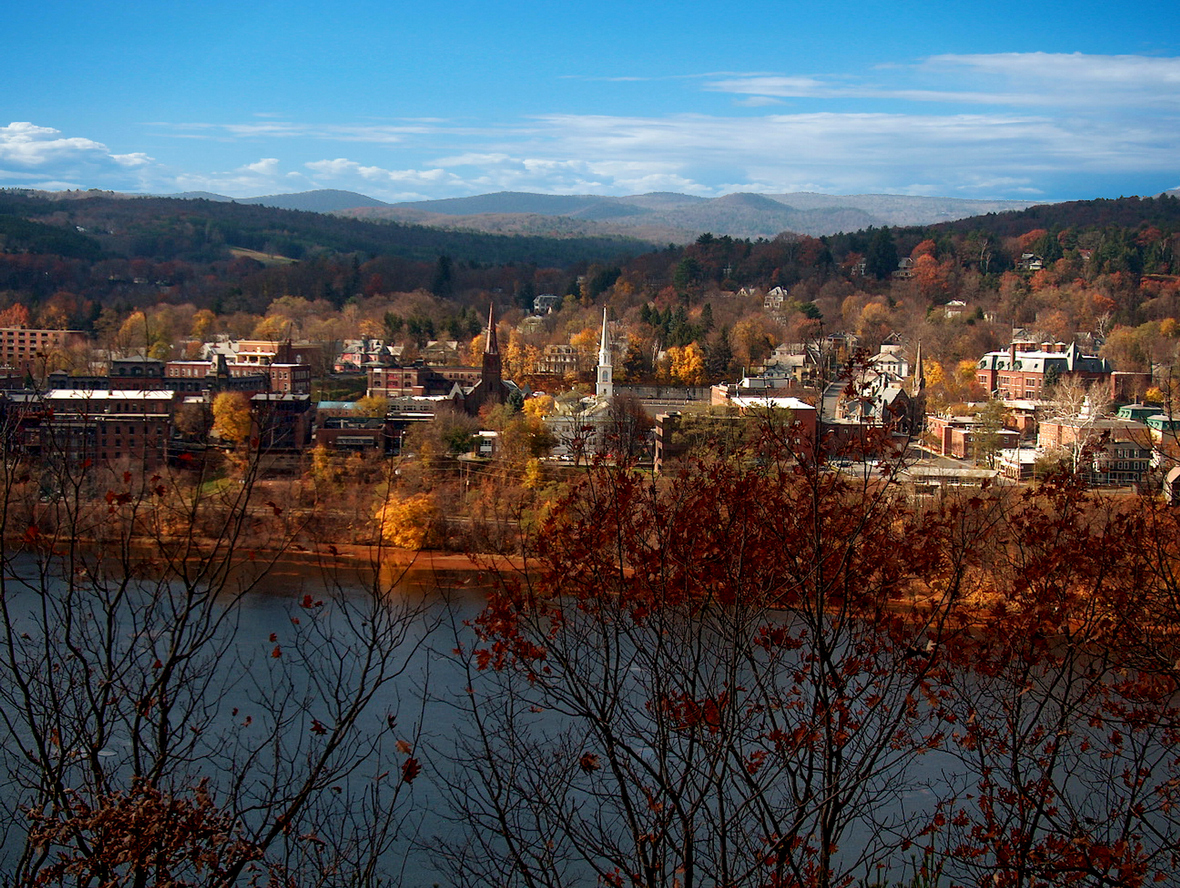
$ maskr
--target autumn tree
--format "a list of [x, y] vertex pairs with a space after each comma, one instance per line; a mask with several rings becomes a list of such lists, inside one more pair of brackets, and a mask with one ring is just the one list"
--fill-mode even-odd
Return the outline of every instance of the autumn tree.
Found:
[[212, 407], [213, 433], [237, 448], [247, 442], [250, 437], [252, 422], [249, 402], [243, 393], [226, 391], [218, 394], [213, 398]]
[[[273, 584], [273, 571], [303, 527], [288, 503], [258, 489], [258, 460], [245, 459], [239, 483], [226, 485], [202, 474], [199, 464], [178, 473], [144, 466], [115, 471], [45, 450], [43, 465], [28, 462], [5, 435], [0, 478], [0, 742], [6, 764], [3, 871], [12, 885], [197, 885], [227, 888], [257, 880], [286, 884], [331, 884], [333, 879], [370, 879], [396, 833], [410, 784], [418, 773], [415, 721], [374, 701], [403, 671], [420, 638], [415, 606], [391, 600], [377, 570], [344, 586], [330, 568], [304, 590]], [[54, 496], [41, 499], [39, 480], [51, 481]]]
[[[944, 870], [957, 884], [1013, 886], [1144, 886], [1169, 882], [1178, 862], [1177, 780], [1180, 766], [1174, 747], [1177, 683], [1173, 667], [1159, 668], [1176, 653], [1174, 641], [1164, 642], [1157, 626], [1176, 627], [1170, 570], [1160, 571], [1177, 539], [1175, 521], [1147, 502], [1130, 509], [1087, 494], [1075, 480], [1059, 476], [1013, 500], [1004, 510], [999, 545], [978, 547], [988, 579], [976, 604], [981, 631], [958, 636], [955, 656], [971, 667], [951, 672], [937, 704], [964, 776], [958, 799], [944, 805], [947, 857]], [[1126, 545], [1128, 539], [1158, 540], [1160, 548], [1149, 553]]]
[[940, 681], [939, 647], [958, 633], [953, 614], [971, 555], [964, 543], [978, 517], [964, 509], [915, 514], [897, 510], [886, 486], [850, 483], [835, 473], [780, 464], [750, 469], [716, 462], [690, 467], [671, 484], [655, 484], [627, 470], [598, 472], [556, 507], [535, 544], [527, 573], [505, 576], [477, 623], [478, 641], [460, 650], [470, 671], [463, 701], [472, 714], [456, 766], [471, 780], [451, 795], [470, 825], [464, 838], [446, 844], [446, 860], [461, 884], [558, 885], [596, 880], [611, 885], [787, 884], [829, 887], [888, 860], [932, 822], [935, 810], [891, 814], [892, 807], [913, 785], [912, 762], [941, 742], [920, 703]]

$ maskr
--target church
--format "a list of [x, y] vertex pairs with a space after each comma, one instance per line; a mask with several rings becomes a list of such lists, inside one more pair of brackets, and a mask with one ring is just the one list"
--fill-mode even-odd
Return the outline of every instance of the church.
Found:
[[518, 390], [514, 383], [503, 381], [501, 356], [499, 352], [494, 302], [489, 309], [489, 317], [479, 381], [468, 390], [457, 384], [452, 395], [456, 408], [470, 415], [478, 415], [485, 406], [493, 406], [505, 403], [513, 391]]

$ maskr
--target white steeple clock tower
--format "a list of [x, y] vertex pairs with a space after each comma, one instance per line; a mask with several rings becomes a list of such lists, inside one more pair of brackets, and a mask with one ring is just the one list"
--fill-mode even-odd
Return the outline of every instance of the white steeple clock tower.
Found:
[[601, 401], [609, 401], [613, 396], [612, 360], [607, 318], [607, 309], [604, 307], [602, 329], [598, 359], [596, 390], [596, 398]]

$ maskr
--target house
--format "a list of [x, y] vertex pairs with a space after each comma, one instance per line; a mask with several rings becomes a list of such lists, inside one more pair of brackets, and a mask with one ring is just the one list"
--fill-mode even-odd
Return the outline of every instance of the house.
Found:
[[914, 275], [914, 260], [910, 257], [902, 257], [898, 262], [898, 267], [892, 274], [893, 279], [904, 280], [912, 279]]
[[1058, 453], [1069, 456], [1075, 464], [1073, 469], [1084, 475], [1088, 483], [1095, 486], [1120, 486], [1141, 483], [1152, 467], [1154, 449], [1151, 432], [1146, 425], [1135, 420], [1118, 417], [1084, 415], [1075, 417], [1059, 417], [1043, 420], [1038, 428], [1037, 447], [1042, 454]]
[[382, 361], [388, 357], [389, 353], [387, 345], [383, 341], [375, 339], [363, 338], [344, 340], [339, 354], [334, 362], [333, 369], [336, 373], [359, 372], [368, 364]]
[[880, 347], [879, 353], [869, 359], [869, 366], [878, 373], [888, 374], [898, 379], [902, 379], [910, 375], [910, 366], [903, 347], [895, 344], [885, 344]]
[[537, 295], [534, 299], [533, 306], [533, 314], [540, 315], [547, 314], [559, 308], [563, 298], [551, 293]]

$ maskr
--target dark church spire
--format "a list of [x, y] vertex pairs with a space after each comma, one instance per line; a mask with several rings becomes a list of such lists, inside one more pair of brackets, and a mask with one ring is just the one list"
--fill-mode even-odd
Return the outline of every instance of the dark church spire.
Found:
[[494, 301], [490, 306], [489, 313], [489, 317], [484, 354], [487, 355], [492, 354], [499, 355], [498, 348]]
[[494, 302], [489, 311], [489, 320], [485, 348], [482, 361], [481, 383], [485, 390], [492, 392], [491, 398], [498, 403], [503, 400], [502, 390], [502, 371], [501, 358], [498, 349]]

